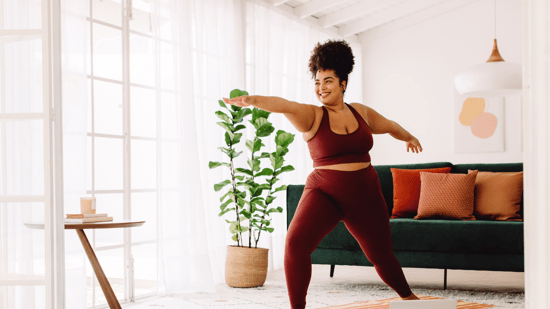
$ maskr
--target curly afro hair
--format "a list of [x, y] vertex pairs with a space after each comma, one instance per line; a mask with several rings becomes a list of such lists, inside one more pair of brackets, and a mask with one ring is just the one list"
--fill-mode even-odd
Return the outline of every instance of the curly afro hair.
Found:
[[352, 72], [354, 64], [354, 56], [351, 48], [345, 40], [327, 40], [324, 44], [318, 43], [312, 52], [309, 62], [309, 68], [314, 80], [316, 76], [316, 73], [320, 70], [334, 70], [337, 77], [339, 78], [340, 82], [346, 81], [346, 86], [348, 81], [348, 75]]

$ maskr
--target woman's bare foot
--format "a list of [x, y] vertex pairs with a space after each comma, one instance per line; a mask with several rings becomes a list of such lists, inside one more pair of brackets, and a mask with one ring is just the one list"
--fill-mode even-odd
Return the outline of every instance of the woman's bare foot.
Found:
[[403, 298], [402, 296], [402, 300], [421, 300], [413, 293], [411, 293], [411, 295], [407, 297]]

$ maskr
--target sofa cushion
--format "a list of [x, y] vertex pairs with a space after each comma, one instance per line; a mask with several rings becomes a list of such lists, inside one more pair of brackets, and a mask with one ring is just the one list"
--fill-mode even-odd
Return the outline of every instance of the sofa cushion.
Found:
[[[461, 173], [468, 174], [468, 169], [473, 170], [477, 170], [480, 172], [484, 171], [493, 172], [518, 172], [523, 171], [523, 162], [517, 163], [476, 163], [458, 164], [452, 165], [451, 173]], [[523, 218], [523, 192], [522, 194], [520, 209], [520, 214]]]
[[514, 253], [523, 254], [524, 250], [523, 237], [523, 222], [478, 220], [472, 221], [444, 220], [418, 220], [407, 218], [390, 219], [393, 250], [404, 251], [420, 251], [462, 253]]
[[478, 171], [474, 171], [468, 175], [460, 174], [420, 172], [421, 182], [421, 191], [417, 216], [413, 219], [433, 219], [437, 218], [446, 219], [473, 220], [477, 219], [473, 216], [474, 204], [474, 197], [475, 181]]
[[420, 171], [436, 173], [448, 173], [451, 171], [451, 167], [443, 167], [445, 168], [425, 169], [406, 169], [390, 168], [392, 174], [394, 190], [393, 193], [393, 209], [391, 218], [412, 218], [417, 214], [420, 195], [421, 184]]
[[382, 193], [386, 202], [388, 209], [388, 213], [391, 217], [393, 206], [393, 181], [392, 177], [391, 168], [410, 169], [426, 169], [448, 167], [452, 168], [453, 164], [449, 162], [434, 162], [430, 163], [397, 164], [387, 165], [377, 165], [373, 164], [373, 167], [378, 174], [379, 180], [381, 187]]
[[[478, 219], [508, 221], [522, 221], [520, 214], [520, 206], [523, 189], [523, 172], [478, 172], [475, 185], [474, 212], [474, 216]], [[469, 174], [473, 170], [468, 170]]]

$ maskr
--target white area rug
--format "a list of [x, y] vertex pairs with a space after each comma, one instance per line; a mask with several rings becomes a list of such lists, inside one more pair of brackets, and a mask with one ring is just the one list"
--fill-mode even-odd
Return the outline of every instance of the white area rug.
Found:
[[[139, 302], [132, 305], [125, 305], [124, 308], [139, 309], [154, 309], [158, 308], [169, 309], [228, 308], [241, 309], [290, 308], [285, 282], [268, 280], [262, 287], [254, 288], [232, 288], [224, 284], [217, 286], [218, 292], [214, 293], [177, 294], [166, 297], [152, 299]], [[370, 300], [379, 300], [398, 296], [395, 292], [385, 285], [374, 284], [332, 283], [312, 283], [309, 288], [307, 299], [307, 308], [319, 308], [365, 301]], [[495, 305], [493, 308], [525, 308], [524, 292], [490, 292], [484, 291], [450, 290], [419, 288], [413, 288], [413, 292], [417, 294], [448, 298], [472, 302]]]

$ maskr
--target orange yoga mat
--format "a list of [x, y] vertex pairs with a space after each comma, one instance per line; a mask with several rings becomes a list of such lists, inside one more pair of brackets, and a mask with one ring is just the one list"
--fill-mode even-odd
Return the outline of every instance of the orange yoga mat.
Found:
[[[374, 300], [349, 304], [320, 308], [323, 309], [385, 309], [389, 309], [390, 303], [392, 301], [399, 301], [402, 299], [400, 297], [391, 298], [380, 300]], [[458, 309], [475, 309], [495, 307], [491, 305], [475, 303], [458, 300]], [[444, 298], [421, 295], [416, 295], [422, 300], [427, 300], [446, 299]]]

